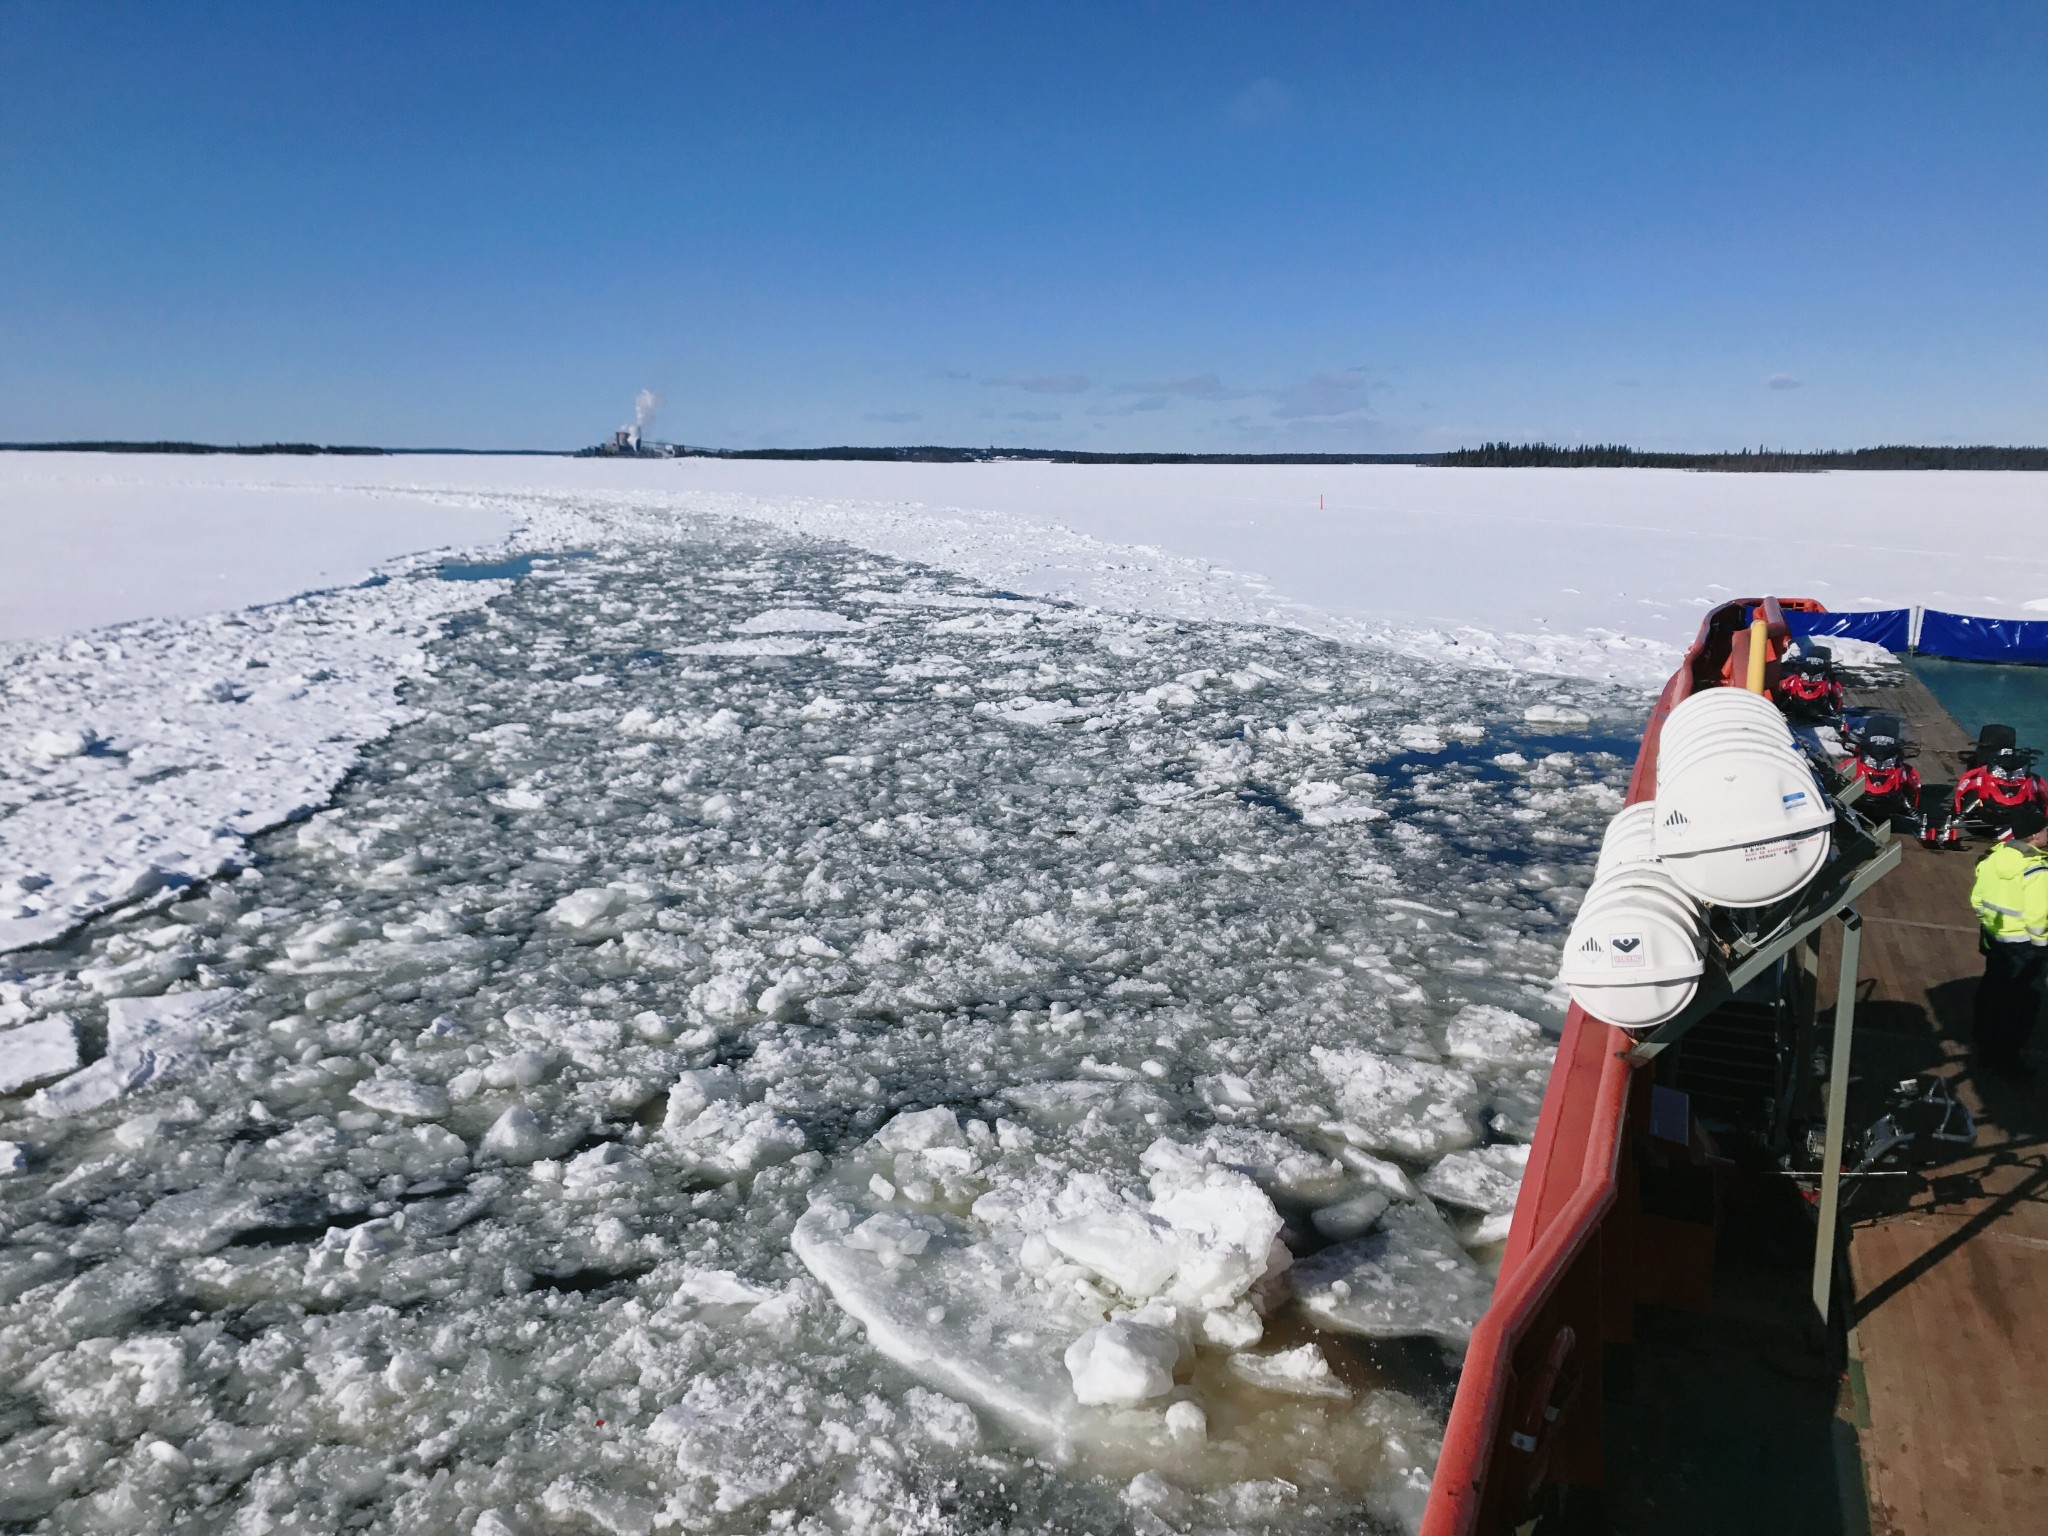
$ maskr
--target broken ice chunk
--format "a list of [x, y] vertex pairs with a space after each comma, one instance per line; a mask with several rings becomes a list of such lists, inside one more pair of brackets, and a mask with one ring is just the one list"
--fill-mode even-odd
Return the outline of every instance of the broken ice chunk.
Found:
[[628, 904], [628, 894], [619, 888], [607, 886], [581, 889], [556, 902], [547, 913], [548, 920], [571, 930], [588, 931], [623, 910]]
[[1058, 725], [1087, 717], [1091, 711], [1073, 704], [1069, 699], [1041, 700], [1026, 695], [997, 702], [984, 702], [974, 705], [974, 714], [992, 717], [1004, 723], [1038, 726]]
[[1202, 1340], [1216, 1348], [1228, 1351], [1249, 1348], [1258, 1343], [1263, 1334], [1264, 1324], [1258, 1312], [1249, 1301], [1241, 1301], [1230, 1307], [1207, 1311], [1201, 1315], [1199, 1330]]
[[754, 1306], [777, 1299], [782, 1293], [774, 1288], [743, 1279], [731, 1271], [713, 1270], [693, 1270], [685, 1275], [678, 1287], [679, 1291], [695, 1300], [705, 1304]]
[[660, 1507], [648, 1499], [565, 1475], [557, 1478], [541, 1491], [539, 1502], [551, 1528], [593, 1530], [624, 1536], [644, 1536], [655, 1529]]
[[1450, 1154], [1435, 1165], [1421, 1178], [1420, 1185], [1425, 1194], [1446, 1204], [1493, 1215], [1512, 1213], [1529, 1155], [1529, 1146], [1517, 1144], [1499, 1144]]
[[1186, 1247], [1170, 1293], [1175, 1301], [1206, 1310], [1230, 1306], [1266, 1275], [1285, 1268], [1291, 1257], [1278, 1239], [1284, 1222], [1270, 1200], [1245, 1176], [1213, 1169], [1202, 1180], [1173, 1190], [1153, 1202], [1153, 1212], [1174, 1227]]
[[1478, 1084], [1468, 1072], [1360, 1048], [1335, 1049], [1312, 1046], [1311, 1055], [1336, 1090], [1342, 1119], [1331, 1128], [1353, 1143], [1377, 1151], [1429, 1162], [1478, 1138], [1472, 1117], [1479, 1097]]
[[755, 615], [736, 626], [739, 632], [745, 634], [763, 634], [801, 632], [823, 633], [857, 631], [866, 626], [829, 611], [807, 607], [774, 608]]
[[1209, 1129], [1201, 1142], [1191, 1147], [1161, 1137], [1142, 1156], [1141, 1165], [1149, 1171], [1156, 1194], [1173, 1184], [1199, 1180], [1206, 1167], [1219, 1166], [1246, 1175], [1274, 1198], [1307, 1203], [1330, 1199], [1341, 1192], [1349, 1181], [1342, 1165], [1332, 1158], [1311, 1151], [1277, 1133], [1247, 1128], [1220, 1126]]
[[49, 763], [84, 755], [91, 751], [99, 739], [94, 731], [77, 729], [41, 729], [31, 734], [24, 743], [25, 755], [33, 760]]
[[53, 1080], [79, 1069], [79, 1053], [74, 1022], [68, 1014], [58, 1013], [47, 1018], [0, 1031], [0, 1094], [13, 1094], [31, 1086]]
[[1375, 1188], [1346, 1200], [1315, 1210], [1311, 1215], [1311, 1223], [1319, 1234], [1333, 1242], [1342, 1242], [1361, 1236], [1373, 1227], [1389, 1207], [1390, 1199], [1386, 1191]]
[[1141, 1299], [1158, 1293], [1173, 1278], [1184, 1254], [1169, 1224], [1132, 1206], [1102, 1207], [1076, 1215], [1045, 1229], [1044, 1238], [1059, 1252], [1116, 1285], [1125, 1295]]
[[374, 1077], [356, 1085], [350, 1096], [369, 1108], [413, 1120], [436, 1120], [448, 1114], [452, 1105], [448, 1093], [441, 1087], [396, 1077]]
[[685, 1127], [713, 1102], [735, 1100], [739, 1095], [739, 1083], [730, 1067], [721, 1067], [684, 1071], [670, 1091], [663, 1123], [664, 1131], [676, 1131]]
[[946, 1229], [932, 1218], [886, 1211], [873, 1215], [853, 1229], [845, 1238], [846, 1245], [875, 1255], [889, 1268], [923, 1253], [934, 1235], [942, 1235]]
[[1505, 1242], [1511, 1233], [1514, 1214], [1510, 1211], [1487, 1215], [1471, 1230], [1466, 1239], [1468, 1247], [1478, 1249]]
[[681, 1157], [697, 1171], [726, 1178], [748, 1175], [772, 1164], [786, 1162], [804, 1151], [807, 1143], [801, 1127], [775, 1114], [764, 1104], [743, 1105], [726, 1099], [712, 1103], [682, 1126], [664, 1131], [665, 1137]]
[[1240, 1379], [1264, 1390], [1302, 1396], [1346, 1400], [1352, 1396], [1351, 1389], [1336, 1377], [1321, 1349], [1315, 1343], [1305, 1343], [1295, 1348], [1264, 1355], [1238, 1354], [1231, 1357], [1228, 1368]]
[[198, 1070], [206, 1064], [202, 1046], [211, 1027], [224, 1017], [241, 994], [237, 989], [226, 988], [145, 998], [119, 998], [108, 1003], [107, 1053], [98, 1061], [35, 1093], [29, 1107], [45, 1117], [57, 1118], [87, 1112], [135, 1090]]
[[483, 1082], [494, 1088], [529, 1088], [545, 1079], [556, 1062], [550, 1053], [530, 1048], [518, 1051], [490, 1062], [482, 1070]]
[[[828, 1287], [837, 1303], [864, 1326], [877, 1350], [940, 1389], [986, 1411], [1041, 1444], [1060, 1445], [1075, 1433], [1100, 1431], [1076, 1399], [1061, 1357], [1066, 1346], [1096, 1321], [1069, 1288], [1018, 1290], [1014, 1254], [998, 1243], [974, 1240], [973, 1228], [947, 1217], [895, 1215], [929, 1236], [915, 1256], [902, 1256], [903, 1229], [854, 1221], [857, 1211], [828, 1198], [810, 1207], [791, 1234], [791, 1247], [801, 1262]], [[944, 1311], [937, 1324], [929, 1319], [934, 1305]]]
[[[1149, 1512], [1156, 1516], [1171, 1518], [1184, 1516], [1192, 1503], [1187, 1494], [1170, 1482], [1155, 1473], [1144, 1472], [1131, 1479], [1122, 1494], [1123, 1501], [1135, 1509]], [[1155, 1522], [1150, 1529], [1168, 1529], [1165, 1525]]]
[[1157, 1091], [1143, 1082], [1076, 1080], [1025, 1084], [1005, 1091], [1003, 1097], [1049, 1127], [1064, 1127], [1092, 1118], [1101, 1123], [1160, 1123], [1147, 1117], [1166, 1113], [1171, 1107]]
[[1371, 1186], [1385, 1192], [1391, 1200], [1407, 1200], [1415, 1198], [1416, 1193], [1412, 1180], [1398, 1164], [1374, 1156], [1355, 1147], [1338, 1148], [1338, 1157], [1349, 1170], [1364, 1177]]
[[1524, 1142], [1533, 1141], [1549, 1076], [1548, 1063], [1498, 1075], [1488, 1084], [1487, 1128], [1497, 1136]]
[[1462, 1060], [1517, 1067], [1544, 1066], [1550, 1062], [1556, 1049], [1535, 1022], [1503, 1008], [1487, 1005], [1467, 1005], [1446, 1028], [1446, 1048], [1452, 1057]]
[[138, 1150], [155, 1140], [165, 1122], [163, 1114], [151, 1113], [130, 1117], [114, 1129], [113, 1138], [116, 1144], [127, 1150]]
[[123, 1238], [130, 1250], [151, 1257], [205, 1255], [226, 1246], [236, 1233], [262, 1224], [268, 1215], [262, 1199], [225, 1185], [214, 1185], [161, 1198], [128, 1226]]
[[1326, 780], [1303, 780], [1292, 787], [1287, 797], [1298, 811], [1304, 824], [1321, 827], [1360, 823], [1386, 819], [1388, 813], [1372, 804], [1368, 795], [1355, 793], [1348, 794], [1342, 785]]
[[1283, 1222], [1269, 1199], [1245, 1176], [1213, 1167], [1173, 1185], [1146, 1210], [1130, 1204], [1096, 1202], [1045, 1228], [1044, 1238], [1054, 1249], [1102, 1277], [1134, 1300], [1166, 1293], [1178, 1302], [1204, 1311], [1230, 1306], [1274, 1267], [1284, 1267], [1285, 1251], [1276, 1244]]
[[303, 929], [285, 941], [284, 950], [291, 960], [303, 963], [311, 963], [336, 955], [359, 942], [376, 936], [377, 931], [355, 917], [346, 916], [315, 924]]
[[22, 1144], [12, 1141], [0, 1141], [0, 1178], [25, 1173], [28, 1168], [27, 1150]]
[[565, 1196], [584, 1198], [607, 1193], [647, 1180], [647, 1166], [628, 1149], [616, 1142], [607, 1142], [571, 1158], [564, 1171], [562, 1185]]
[[1317, 1323], [1332, 1330], [1379, 1338], [1430, 1336], [1458, 1346], [1465, 1344], [1490, 1295], [1491, 1281], [1467, 1255], [1446, 1223], [1427, 1202], [1392, 1205], [1372, 1234], [1297, 1261], [1291, 1276], [1302, 1310]]
[[485, 1133], [480, 1148], [481, 1153], [512, 1163], [532, 1162], [539, 1154], [544, 1140], [541, 1126], [536, 1116], [523, 1105], [514, 1105], [504, 1111]]
[[1146, 1401], [1173, 1390], [1173, 1374], [1182, 1350], [1178, 1339], [1168, 1328], [1134, 1318], [1121, 1318], [1085, 1333], [1065, 1350], [1063, 1357], [1077, 1401], [1086, 1404], [1128, 1404]]
[[1195, 1087], [1210, 1111], [1222, 1120], [1229, 1120], [1254, 1113], [1259, 1105], [1258, 1095], [1248, 1080], [1241, 1076], [1228, 1073], [1196, 1079]]
[[936, 1147], [966, 1148], [967, 1139], [953, 1110], [943, 1107], [936, 1107], [929, 1110], [898, 1113], [872, 1138], [876, 1144], [895, 1152], [918, 1151]]

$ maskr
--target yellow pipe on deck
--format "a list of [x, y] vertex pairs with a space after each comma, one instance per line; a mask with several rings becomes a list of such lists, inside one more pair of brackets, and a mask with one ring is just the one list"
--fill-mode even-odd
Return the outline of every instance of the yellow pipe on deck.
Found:
[[1766, 692], [1766, 667], [1769, 651], [1768, 623], [1759, 610], [1750, 627], [1747, 666], [1746, 688], [1753, 693], [1762, 694]]

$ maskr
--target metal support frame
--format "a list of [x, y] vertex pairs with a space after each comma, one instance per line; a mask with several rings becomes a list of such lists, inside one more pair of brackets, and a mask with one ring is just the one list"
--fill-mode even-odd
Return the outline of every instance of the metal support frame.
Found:
[[1735, 963], [1704, 978], [1695, 998], [1680, 1014], [1639, 1038], [1628, 1053], [1633, 1064], [1648, 1062], [1721, 1007], [1836, 914], [1851, 906], [1860, 895], [1898, 864], [1902, 849], [1886, 830], [1862, 857], [1837, 861], [1814, 884], [1776, 929], [1749, 949]]
[[1809, 933], [1789, 953], [1785, 961], [1796, 973], [1791, 997], [1779, 1000], [1793, 1009], [1794, 1025], [1789, 1057], [1780, 1061], [1781, 1075], [1771, 1123], [1769, 1150], [1775, 1155], [1782, 1155], [1788, 1150], [1794, 1111], [1804, 1081], [1800, 1063], [1812, 1060], [1820, 986], [1821, 950], [1819, 931]]
[[1840, 911], [1843, 930], [1828, 1091], [1818, 1227], [1812, 1284], [1813, 1303], [1823, 1325], [1828, 1320], [1835, 1255], [1835, 1238], [1839, 1209], [1842, 1157], [1850, 1068], [1855, 1004], [1859, 970], [1862, 919], [1852, 906]]

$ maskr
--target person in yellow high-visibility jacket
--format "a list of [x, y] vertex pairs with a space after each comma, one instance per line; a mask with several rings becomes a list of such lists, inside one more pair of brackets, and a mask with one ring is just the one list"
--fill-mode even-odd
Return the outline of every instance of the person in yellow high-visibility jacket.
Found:
[[2044, 986], [2048, 986], [2048, 812], [2030, 804], [2014, 817], [2003, 839], [1978, 863], [1970, 897], [1980, 925], [1985, 969], [1974, 1004], [1974, 1042], [1978, 1064], [1993, 1075], [2022, 1078], [2034, 1075], [2021, 1059], [2043, 1004]]

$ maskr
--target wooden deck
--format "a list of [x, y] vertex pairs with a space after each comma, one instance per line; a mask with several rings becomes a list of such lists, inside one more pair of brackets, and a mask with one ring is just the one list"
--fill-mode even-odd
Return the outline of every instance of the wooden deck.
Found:
[[[1910, 845], [1899, 868], [1866, 897], [1851, 1125], [1870, 1123], [1890, 1082], [1930, 1069], [1943, 1073], [1979, 1120], [1977, 1146], [1927, 1174], [1866, 1188], [1850, 1212], [1849, 1258], [1855, 1296], [1850, 1347], [1851, 1411], [1858, 1428], [1873, 1536], [1966, 1536], [2048, 1531], [2048, 1083], [2013, 1084], [1976, 1075], [1969, 1050], [1970, 1009], [1981, 964], [1967, 895], [1979, 848], [1935, 853]], [[1919, 767], [1931, 790], [1953, 782], [1967, 737], [1909, 673], [1891, 688], [1854, 694], [1852, 702], [1901, 712], [1923, 747]]]

